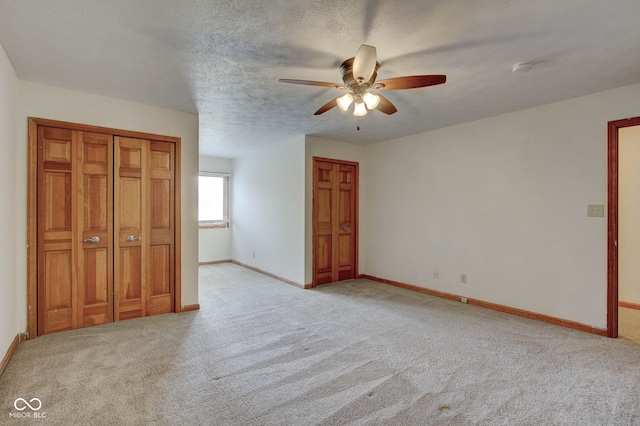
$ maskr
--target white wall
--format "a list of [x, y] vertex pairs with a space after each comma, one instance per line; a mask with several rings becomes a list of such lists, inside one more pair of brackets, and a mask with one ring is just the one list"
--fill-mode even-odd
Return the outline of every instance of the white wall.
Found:
[[233, 160], [233, 177], [231, 197], [232, 215], [232, 259], [265, 271], [300, 285], [304, 284], [305, 222], [305, 141], [303, 136], [298, 136], [264, 148], [253, 153]]
[[[367, 171], [362, 180], [367, 199], [362, 216], [363, 252], [361, 270], [368, 274], [544, 314], [606, 329], [607, 256], [607, 218], [586, 217], [587, 204], [607, 204], [607, 121], [640, 115], [640, 84], [627, 87], [367, 146]], [[467, 274], [468, 284], [460, 284], [460, 274]], [[439, 279], [433, 279], [433, 270], [439, 270]]]
[[[231, 259], [231, 228], [200, 228], [198, 232], [199, 238], [198, 259], [200, 263], [229, 260]], [[199, 171], [204, 172], [231, 173], [232, 169], [232, 163], [230, 159], [204, 156], [200, 156], [199, 161]], [[233, 186], [233, 176], [230, 185]]]
[[26, 280], [25, 275], [20, 268], [25, 263], [19, 260], [18, 254], [26, 256], [26, 229], [19, 226], [21, 214], [26, 216], [26, 212], [20, 210], [21, 201], [25, 196], [23, 188], [19, 192], [15, 177], [18, 173], [18, 165], [22, 171], [27, 163], [18, 158], [18, 141], [16, 122], [18, 103], [19, 84], [17, 76], [2, 46], [0, 44], [0, 149], [2, 153], [0, 157], [0, 198], [4, 201], [3, 206], [0, 210], [0, 228], [2, 236], [0, 240], [0, 361], [4, 357], [11, 343], [18, 333], [25, 332], [25, 327], [21, 327], [18, 315], [18, 305], [17, 290], [19, 286], [25, 286]]
[[619, 129], [619, 172], [618, 255], [618, 270], [619, 300], [636, 304], [640, 304], [640, 126], [633, 126]]
[[[18, 128], [18, 140], [21, 144], [18, 154], [18, 164], [27, 165], [27, 117], [35, 117], [171, 136], [181, 137], [181, 220], [181, 238], [182, 260], [181, 269], [182, 305], [189, 305], [198, 303], [198, 269], [197, 187], [198, 165], [198, 115], [126, 101], [24, 81], [20, 81]], [[23, 331], [26, 327], [26, 256], [19, 256], [18, 302], [19, 328]], [[21, 172], [17, 174], [20, 196], [18, 201], [19, 229], [26, 230], [26, 203], [27, 171], [25, 166]]]
[[[311, 284], [313, 271], [312, 242], [313, 235], [312, 222], [313, 194], [313, 157], [320, 157], [336, 159], [355, 162], [359, 162], [359, 167], [360, 177], [366, 170], [366, 165], [363, 161], [365, 157], [365, 147], [312, 136], [305, 136], [306, 143], [305, 166], [306, 170], [305, 197], [305, 284]], [[362, 207], [365, 203], [364, 197], [367, 195], [360, 191], [359, 205], [360, 217], [362, 217]], [[362, 249], [359, 254], [359, 265], [361, 265], [363, 260]], [[362, 241], [362, 231], [359, 234], [359, 241]]]

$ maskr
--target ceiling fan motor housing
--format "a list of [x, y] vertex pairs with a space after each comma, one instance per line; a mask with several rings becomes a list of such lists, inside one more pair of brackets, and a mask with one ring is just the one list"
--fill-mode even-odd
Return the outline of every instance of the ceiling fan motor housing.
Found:
[[[377, 71], [381, 65], [377, 61], [374, 70], [369, 80], [360, 84], [359, 84], [353, 74], [353, 63], [355, 58], [351, 58], [344, 61], [341, 66], [340, 69], [345, 87], [346, 87], [352, 90], [356, 93], [362, 92], [360, 94], [364, 93], [367, 88], [371, 87], [374, 83], [377, 77]], [[357, 87], [361, 87], [361, 90], [357, 89]]]

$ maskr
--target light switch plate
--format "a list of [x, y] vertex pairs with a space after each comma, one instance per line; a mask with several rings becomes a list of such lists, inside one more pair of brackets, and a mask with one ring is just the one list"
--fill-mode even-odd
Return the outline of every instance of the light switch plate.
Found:
[[592, 205], [588, 205], [587, 214], [588, 217], [604, 217], [604, 205], [602, 204], [590, 204]]

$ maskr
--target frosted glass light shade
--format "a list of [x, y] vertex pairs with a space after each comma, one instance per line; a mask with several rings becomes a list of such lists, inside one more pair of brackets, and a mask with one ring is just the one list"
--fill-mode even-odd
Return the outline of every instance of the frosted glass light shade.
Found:
[[365, 116], [368, 112], [364, 102], [359, 102], [355, 103], [355, 106], [353, 115], [356, 116]]
[[362, 97], [363, 100], [369, 110], [372, 110], [376, 108], [380, 102], [380, 98], [377, 94], [369, 92], [366, 92]]
[[338, 107], [343, 111], [347, 111], [348, 107], [349, 107], [353, 100], [353, 98], [352, 94], [348, 93], [347, 93], [336, 100]]
[[353, 64], [353, 75], [359, 85], [369, 80], [375, 70], [377, 60], [376, 49], [375, 47], [362, 44], [356, 54]]

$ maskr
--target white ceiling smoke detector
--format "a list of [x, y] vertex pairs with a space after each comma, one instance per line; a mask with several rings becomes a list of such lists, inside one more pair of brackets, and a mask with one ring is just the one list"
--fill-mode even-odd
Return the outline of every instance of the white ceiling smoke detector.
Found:
[[523, 73], [527, 72], [532, 69], [533, 64], [530, 62], [522, 62], [514, 65], [513, 66], [512, 71], [515, 73]]

